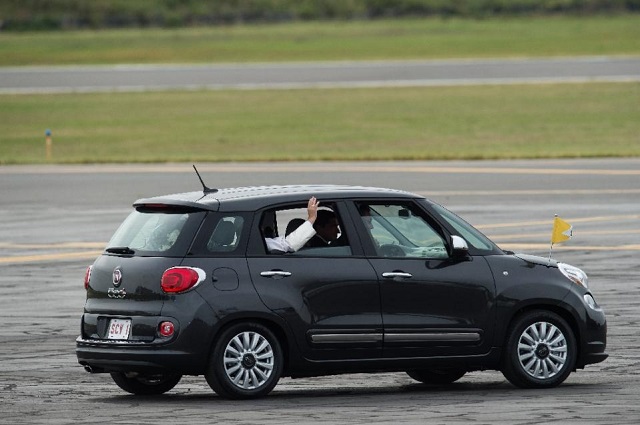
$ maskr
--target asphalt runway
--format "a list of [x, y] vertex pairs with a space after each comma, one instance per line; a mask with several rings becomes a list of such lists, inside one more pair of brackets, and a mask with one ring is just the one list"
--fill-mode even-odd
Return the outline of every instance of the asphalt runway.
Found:
[[608, 360], [572, 374], [561, 387], [545, 390], [519, 390], [509, 384], [499, 372], [472, 372], [450, 387], [429, 387], [418, 384], [404, 374], [348, 375], [296, 380], [286, 378], [264, 399], [243, 402], [222, 400], [209, 389], [203, 377], [186, 377], [174, 390], [162, 396], [138, 397], [124, 393], [105, 375], [89, 375], [77, 364], [74, 351], [85, 296], [82, 282], [85, 269], [99, 253], [137, 198], [201, 189], [190, 164], [70, 166], [0, 166], [0, 316], [0, 424], [44, 423], [157, 423], [307, 424], [311, 423], [478, 424], [531, 424], [556, 422], [582, 424], [639, 424], [640, 416], [640, 158], [630, 159], [559, 160], [535, 161], [198, 164], [206, 184], [212, 187], [307, 183], [331, 183], [391, 187], [424, 194], [465, 217], [504, 248], [547, 256], [553, 214], [558, 214], [574, 226], [574, 239], [554, 248], [553, 257], [581, 267], [589, 274], [591, 290], [608, 315]]
[[455, 60], [382, 61], [290, 63], [267, 64], [263, 63], [208, 65], [131, 65], [32, 67], [0, 67], [0, 94], [19, 93], [48, 93], [165, 90], [238, 89], [273, 89], [371, 87], [435, 86], [494, 84], [621, 82], [640, 81], [640, 57], [574, 57], [570, 58]]

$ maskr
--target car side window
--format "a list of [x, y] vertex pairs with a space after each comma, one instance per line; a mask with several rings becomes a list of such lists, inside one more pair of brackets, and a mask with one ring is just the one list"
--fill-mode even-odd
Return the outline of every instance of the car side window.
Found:
[[228, 216], [224, 216], [219, 220], [211, 234], [206, 246], [208, 251], [212, 253], [227, 252], [233, 252], [237, 247], [241, 238], [244, 222], [244, 218], [240, 216], [232, 215]]
[[351, 256], [352, 252], [347, 236], [343, 230], [342, 221], [333, 204], [327, 203], [318, 209], [318, 217], [314, 225], [315, 234], [300, 247], [293, 246], [287, 243], [289, 235], [295, 231], [300, 226], [307, 221], [308, 216], [306, 205], [293, 205], [265, 211], [262, 215], [260, 221], [260, 227], [265, 243], [265, 249], [268, 254], [279, 255], [285, 254], [295, 256]]
[[421, 214], [417, 213], [414, 206], [402, 204], [389, 204], [359, 203], [358, 208], [363, 223], [375, 247], [378, 256], [399, 258], [400, 257], [438, 259], [448, 257], [445, 241], [442, 237]]

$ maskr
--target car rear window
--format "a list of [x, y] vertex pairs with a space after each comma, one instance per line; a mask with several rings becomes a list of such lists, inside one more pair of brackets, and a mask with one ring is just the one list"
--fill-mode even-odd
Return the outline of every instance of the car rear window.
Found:
[[106, 251], [110, 253], [123, 253], [141, 256], [184, 256], [196, 232], [206, 213], [199, 210], [177, 209], [146, 209], [140, 208], [129, 215], [112, 237], [107, 247]]

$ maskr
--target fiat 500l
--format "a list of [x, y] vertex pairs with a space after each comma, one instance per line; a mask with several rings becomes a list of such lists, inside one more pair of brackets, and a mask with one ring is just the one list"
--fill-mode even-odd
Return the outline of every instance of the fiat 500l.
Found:
[[[548, 259], [503, 251], [485, 236], [447, 209], [418, 195], [396, 190], [345, 186], [313, 186], [309, 185], [216, 189], [138, 200], [99, 258], [87, 270], [84, 282], [87, 294], [76, 350], [79, 363], [92, 373], [109, 373], [117, 385], [132, 394], [159, 394], [171, 390], [184, 375], [203, 375], [215, 393], [228, 398], [251, 398], [268, 394], [282, 376], [303, 377], [358, 372], [405, 371], [410, 377], [427, 384], [448, 384], [475, 370], [498, 369], [514, 385], [525, 388], [553, 387], [563, 382], [572, 371], [606, 359], [606, 318], [588, 287], [586, 274], [576, 267]], [[315, 195], [336, 229], [337, 240], [327, 246], [304, 246], [294, 252], [270, 251], [265, 239], [284, 235], [289, 222], [307, 218], [307, 201]]]

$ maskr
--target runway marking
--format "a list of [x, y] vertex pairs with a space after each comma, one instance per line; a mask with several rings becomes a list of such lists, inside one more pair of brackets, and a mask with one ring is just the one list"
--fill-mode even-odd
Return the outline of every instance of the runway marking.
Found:
[[[640, 251], [640, 244], [633, 244], [629, 245], [602, 246], [584, 245], [576, 245], [572, 246], [560, 245], [554, 245], [554, 251], [558, 250], [561, 251]], [[512, 250], [517, 249], [544, 250], [548, 250], [551, 244], [547, 243], [508, 243], [506, 244], [499, 244], [500, 248]]]
[[93, 259], [101, 255], [103, 251], [84, 251], [82, 252], [56, 253], [46, 254], [27, 255], [19, 256], [0, 257], [0, 264], [10, 264], [33, 263], [63, 260]]
[[573, 195], [624, 194], [630, 195], [635, 194], [640, 194], [640, 189], [565, 189], [560, 190], [484, 190], [462, 191], [428, 191], [414, 192], [428, 197], [443, 196], [514, 196], [518, 195], [537, 196], [556, 196]]
[[64, 242], [60, 243], [38, 244], [26, 244], [20, 243], [0, 242], [0, 248], [19, 249], [101, 249], [106, 246], [106, 242]]
[[[578, 223], [601, 222], [636, 220], [640, 219], [640, 214], [634, 214], [630, 215], [624, 215], [602, 216], [579, 218], [563, 218], [568, 222], [572, 224]], [[475, 225], [473, 226], [479, 229], [494, 229], [498, 228], [521, 227], [545, 225], [549, 225], [550, 230], [553, 223], [553, 217], [551, 217], [547, 220], [503, 223], [487, 224]]]
[[[533, 238], [545, 238], [549, 239], [551, 234], [551, 229], [549, 229], [549, 232], [545, 233], [513, 234], [509, 234], [505, 235], [497, 234], [491, 235], [490, 237], [493, 241], [506, 240], [518, 239]], [[574, 229], [574, 238], [581, 236], [608, 235], [619, 235], [636, 234], [640, 234], [640, 230], [611, 230], [589, 231], [581, 231], [579, 232]]]
[[[393, 166], [372, 164], [362, 165], [330, 164], [309, 163], [275, 164], [268, 163], [254, 164], [232, 164], [228, 163], [212, 164], [198, 164], [199, 171], [209, 173], [311, 173], [334, 172], [357, 172], [439, 174], [490, 174], [501, 175], [505, 174], [528, 175], [596, 175], [619, 176], [640, 176], [640, 169], [594, 169], [542, 168], [511, 167], [497, 168], [491, 167], [415, 166], [411, 165]], [[150, 173], [181, 173], [192, 174], [193, 170], [190, 164], [147, 165], [143, 164], [135, 165], [97, 165], [87, 166], [83, 165], [71, 166], [0, 166], [0, 174], [77, 174]], [[451, 192], [453, 193], [470, 194], [477, 193], [476, 191]], [[575, 193], [567, 188], [567, 193]]]
[[640, 170], [587, 169], [570, 169], [548, 168], [514, 168], [510, 167], [500, 168], [468, 167], [378, 167], [367, 171], [384, 172], [426, 173], [450, 173], [473, 174], [522, 174], [526, 175], [530, 174], [535, 175], [640, 175]]

